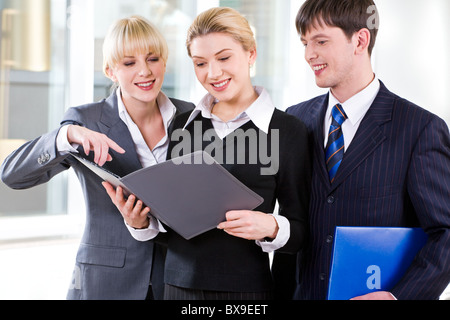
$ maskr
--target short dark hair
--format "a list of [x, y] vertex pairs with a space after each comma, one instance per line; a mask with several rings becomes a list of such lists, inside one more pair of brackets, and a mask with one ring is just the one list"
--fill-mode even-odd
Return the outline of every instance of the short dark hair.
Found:
[[373, 0], [306, 0], [299, 11], [296, 20], [296, 26], [299, 34], [304, 34], [309, 31], [316, 25], [321, 25], [324, 23], [329, 26], [337, 27], [343, 30], [343, 31], [349, 39], [357, 32], [364, 28], [369, 29], [371, 37], [368, 49], [369, 55], [371, 55], [374, 47], [378, 30], [378, 11]]

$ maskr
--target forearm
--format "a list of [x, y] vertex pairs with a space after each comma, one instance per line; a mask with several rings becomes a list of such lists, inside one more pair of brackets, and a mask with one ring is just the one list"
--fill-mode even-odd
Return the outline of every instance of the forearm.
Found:
[[26, 143], [7, 157], [0, 170], [2, 181], [11, 188], [16, 189], [24, 189], [48, 182], [55, 175], [69, 168], [68, 164], [63, 162], [66, 156], [60, 154], [56, 148], [56, 139], [59, 129], [53, 131]]

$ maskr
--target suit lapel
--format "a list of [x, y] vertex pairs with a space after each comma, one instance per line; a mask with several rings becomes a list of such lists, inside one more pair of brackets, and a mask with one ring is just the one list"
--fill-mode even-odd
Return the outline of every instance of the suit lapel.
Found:
[[314, 140], [313, 147], [314, 157], [317, 166], [315, 170], [325, 186], [329, 186], [330, 182], [327, 170], [325, 163], [324, 140], [324, 119], [328, 104], [328, 95], [325, 95], [319, 99], [312, 108], [311, 112], [312, 122], [312, 131], [314, 134]]
[[394, 95], [387, 90], [387, 89], [382, 82], [381, 85], [380, 90], [375, 100], [360, 125], [356, 134], [344, 156], [344, 157], [337, 173], [332, 188], [334, 189], [340, 185], [358, 166], [378, 148], [386, 138], [382, 128], [382, 125], [391, 120], [394, 103]]
[[122, 176], [142, 168], [142, 166], [137, 155], [132, 137], [126, 125], [120, 118], [118, 113], [117, 96], [114, 92], [108, 99], [106, 99], [102, 109], [102, 113], [101, 118], [98, 124], [101, 132], [106, 135], [124, 149], [126, 150], [126, 153], [122, 155], [115, 153], [112, 149], [110, 152], [116, 160], [111, 162], [110, 165], [113, 170], [110, 170], [121, 176]]

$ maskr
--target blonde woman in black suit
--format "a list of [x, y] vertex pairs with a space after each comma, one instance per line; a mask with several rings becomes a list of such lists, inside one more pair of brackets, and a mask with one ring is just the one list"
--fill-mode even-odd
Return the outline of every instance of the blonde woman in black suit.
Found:
[[[272, 299], [277, 281], [272, 278], [268, 252], [279, 251], [294, 254], [302, 247], [306, 237], [306, 213], [308, 209], [310, 164], [306, 128], [299, 120], [276, 109], [265, 89], [252, 84], [250, 70], [257, 57], [256, 42], [248, 21], [238, 12], [230, 8], [213, 8], [199, 15], [188, 31], [187, 48], [194, 65], [197, 78], [208, 92], [193, 111], [179, 116], [174, 123], [174, 127], [190, 134], [192, 143], [179, 148], [186, 141], [178, 141], [173, 137], [168, 151], [172, 157], [179, 156], [188, 151], [210, 150], [212, 145], [222, 145], [224, 153], [222, 158], [216, 159], [232, 174], [251, 189], [263, 197], [264, 203], [253, 211], [231, 211], [226, 214], [227, 220], [219, 225], [217, 229], [207, 232], [188, 241], [168, 229], [168, 249], [165, 270], [165, 299]], [[238, 131], [257, 138], [245, 144], [242, 153], [236, 152], [240, 146], [233, 139]], [[201, 128], [202, 136], [208, 131], [214, 138], [210, 141], [194, 141], [196, 128]], [[264, 141], [270, 148], [265, 153], [273, 156], [273, 162], [268, 165], [260, 157]], [[145, 231], [135, 231], [136, 238], [145, 239]], [[279, 214], [272, 214], [276, 200], [280, 206]], [[250, 161], [257, 152], [257, 162]], [[218, 157], [219, 152], [211, 155]], [[245, 159], [237, 158], [244, 155]]]

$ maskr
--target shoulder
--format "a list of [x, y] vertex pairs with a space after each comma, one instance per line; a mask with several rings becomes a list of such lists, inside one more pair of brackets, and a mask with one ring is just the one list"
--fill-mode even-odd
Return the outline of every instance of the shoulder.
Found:
[[188, 111], [180, 113], [177, 114], [170, 127], [170, 132], [177, 129], [181, 129], [184, 127], [188, 120], [192, 112], [191, 110]]
[[186, 112], [191, 111], [195, 108], [195, 105], [193, 103], [182, 100], [177, 99], [173, 98], [169, 98], [170, 100], [174, 105], [177, 109], [178, 113], [181, 114]]
[[[383, 83], [377, 98], [389, 97], [393, 100], [392, 107], [392, 119], [393, 123], [402, 124], [409, 126], [413, 124], [418, 129], [421, 131], [424, 127], [429, 125], [431, 123], [438, 123], [446, 127], [445, 121], [435, 114], [416, 104], [387, 90]], [[383, 100], [378, 100], [381, 105]]]
[[328, 93], [323, 95], [319, 96], [292, 106], [287, 109], [286, 112], [295, 116], [299, 116], [306, 112], [310, 112], [311, 110], [315, 110], [326, 102], [327, 102], [328, 97]]
[[116, 91], [113, 91], [110, 96], [101, 100], [97, 102], [84, 104], [79, 106], [69, 108], [66, 112], [61, 123], [62, 124], [69, 122], [77, 122], [80, 124], [85, 125], [85, 121], [98, 121], [102, 118], [102, 114], [105, 114], [109, 116], [112, 116], [117, 113], [118, 108], [117, 103], [117, 98]]
[[62, 124], [69, 122], [76, 122], [85, 126], [85, 122], [91, 120], [97, 120], [101, 118], [103, 108], [108, 105], [108, 99], [104, 99], [98, 102], [86, 104], [74, 107], [69, 108], [66, 112], [61, 123]]
[[306, 131], [306, 127], [303, 121], [297, 117], [282, 111], [278, 109], [275, 109], [271, 122], [271, 128], [276, 128], [284, 130], [282, 131], [298, 130], [302, 130]]
[[276, 130], [278, 131], [280, 147], [281, 145], [286, 146], [290, 148], [289, 146], [296, 145], [301, 146], [306, 145], [308, 138], [308, 131], [307, 127], [303, 121], [296, 117], [280, 110], [276, 109], [273, 115], [272, 120], [270, 126], [270, 130]]
[[308, 128], [314, 128], [317, 123], [318, 119], [323, 113], [325, 111], [328, 104], [328, 93], [314, 98], [309, 100], [290, 107], [285, 112], [296, 117], [302, 120]]

